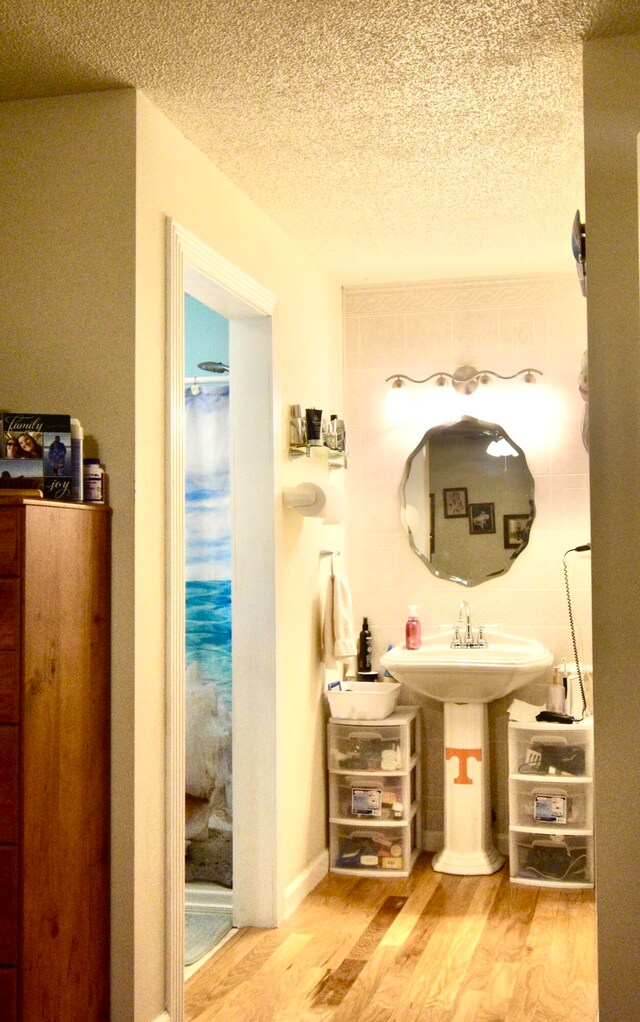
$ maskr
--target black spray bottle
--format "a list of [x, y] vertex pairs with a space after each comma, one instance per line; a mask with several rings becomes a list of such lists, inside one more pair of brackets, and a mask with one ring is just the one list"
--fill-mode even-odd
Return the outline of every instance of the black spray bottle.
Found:
[[368, 619], [364, 616], [361, 630], [359, 635], [357, 665], [358, 667], [358, 673], [372, 672], [372, 637], [368, 627]]

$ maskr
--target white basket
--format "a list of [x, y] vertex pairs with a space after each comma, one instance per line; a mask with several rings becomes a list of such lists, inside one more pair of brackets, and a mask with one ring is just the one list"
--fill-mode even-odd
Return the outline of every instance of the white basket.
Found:
[[360, 682], [354, 681], [346, 683], [349, 687], [341, 691], [335, 689], [326, 692], [332, 717], [344, 720], [383, 720], [394, 712], [401, 687], [397, 682]]

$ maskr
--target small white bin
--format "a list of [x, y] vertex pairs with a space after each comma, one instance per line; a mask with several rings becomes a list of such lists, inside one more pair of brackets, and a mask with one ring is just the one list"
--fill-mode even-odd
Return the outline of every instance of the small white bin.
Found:
[[394, 712], [400, 691], [400, 685], [395, 682], [362, 682], [354, 681], [345, 683], [346, 687], [342, 691], [335, 689], [326, 692], [329, 703], [331, 716], [338, 719], [349, 720], [383, 720]]

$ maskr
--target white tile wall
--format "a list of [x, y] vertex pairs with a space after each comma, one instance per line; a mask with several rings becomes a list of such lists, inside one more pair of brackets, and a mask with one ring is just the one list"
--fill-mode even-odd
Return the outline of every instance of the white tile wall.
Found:
[[[403, 641], [408, 603], [418, 603], [424, 632], [456, 620], [460, 600], [468, 600], [474, 622], [496, 623], [517, 634], [534, 636], [544, 642], [558, 659], [573, 660], [561, 558], [568, 548], [590, 541], [588, 459], [581, 437], [582, 400], [576, 388], [581, 359], [586, 346], [586, 306], [574, 274], [447, 281], [345, 289], [345, 407], [350, 455], [347, 473], [346, 561], [353, 597], [356, 625], [367, 614], [373, 635], [376, 661], [389, 644]], [[406, 459], [429, 427], [456, 418], [465, 413], [500, 423], [525, 452], [535, 478], [537, 514], [529, 546], [505, 577], [469, 589], [435, 578], [411, 550], [399, 518], [399, 485]], [[406, 422], [389, 421], [386, 410], [387, 376], [399, 371], [420, 379], [440, 370], [451, 372], [464, 363], [506, 374], [531, 365], [545, 374], [534, 388], [520, 382], [494, 383], [468, 398], [429, 385], [411, 386], [412, 414]], [[443, 827], [442, 708], [436, 703], [424, 699], [423, 833], [437, 836]], [[507, 832], [507, 708], [510, 698], [491, 706], [492, 801], [497, 834]], [[581, 660], [591, 663], [590, 556], [571, 554], [568, 563]], [[534, 702], [544, 702], [544, 689], [520, 693]], [[417, 701], [409, 693], [404, 702]]]

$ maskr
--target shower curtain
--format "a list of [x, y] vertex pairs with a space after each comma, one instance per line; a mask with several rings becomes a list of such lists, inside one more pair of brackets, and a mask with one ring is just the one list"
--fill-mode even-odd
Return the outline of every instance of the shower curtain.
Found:
[[232, 709], [231, 552], [229, 378], [185, 389], [186, 667], [186, 879], [213, 882], [232, 887], [231, 713]]

